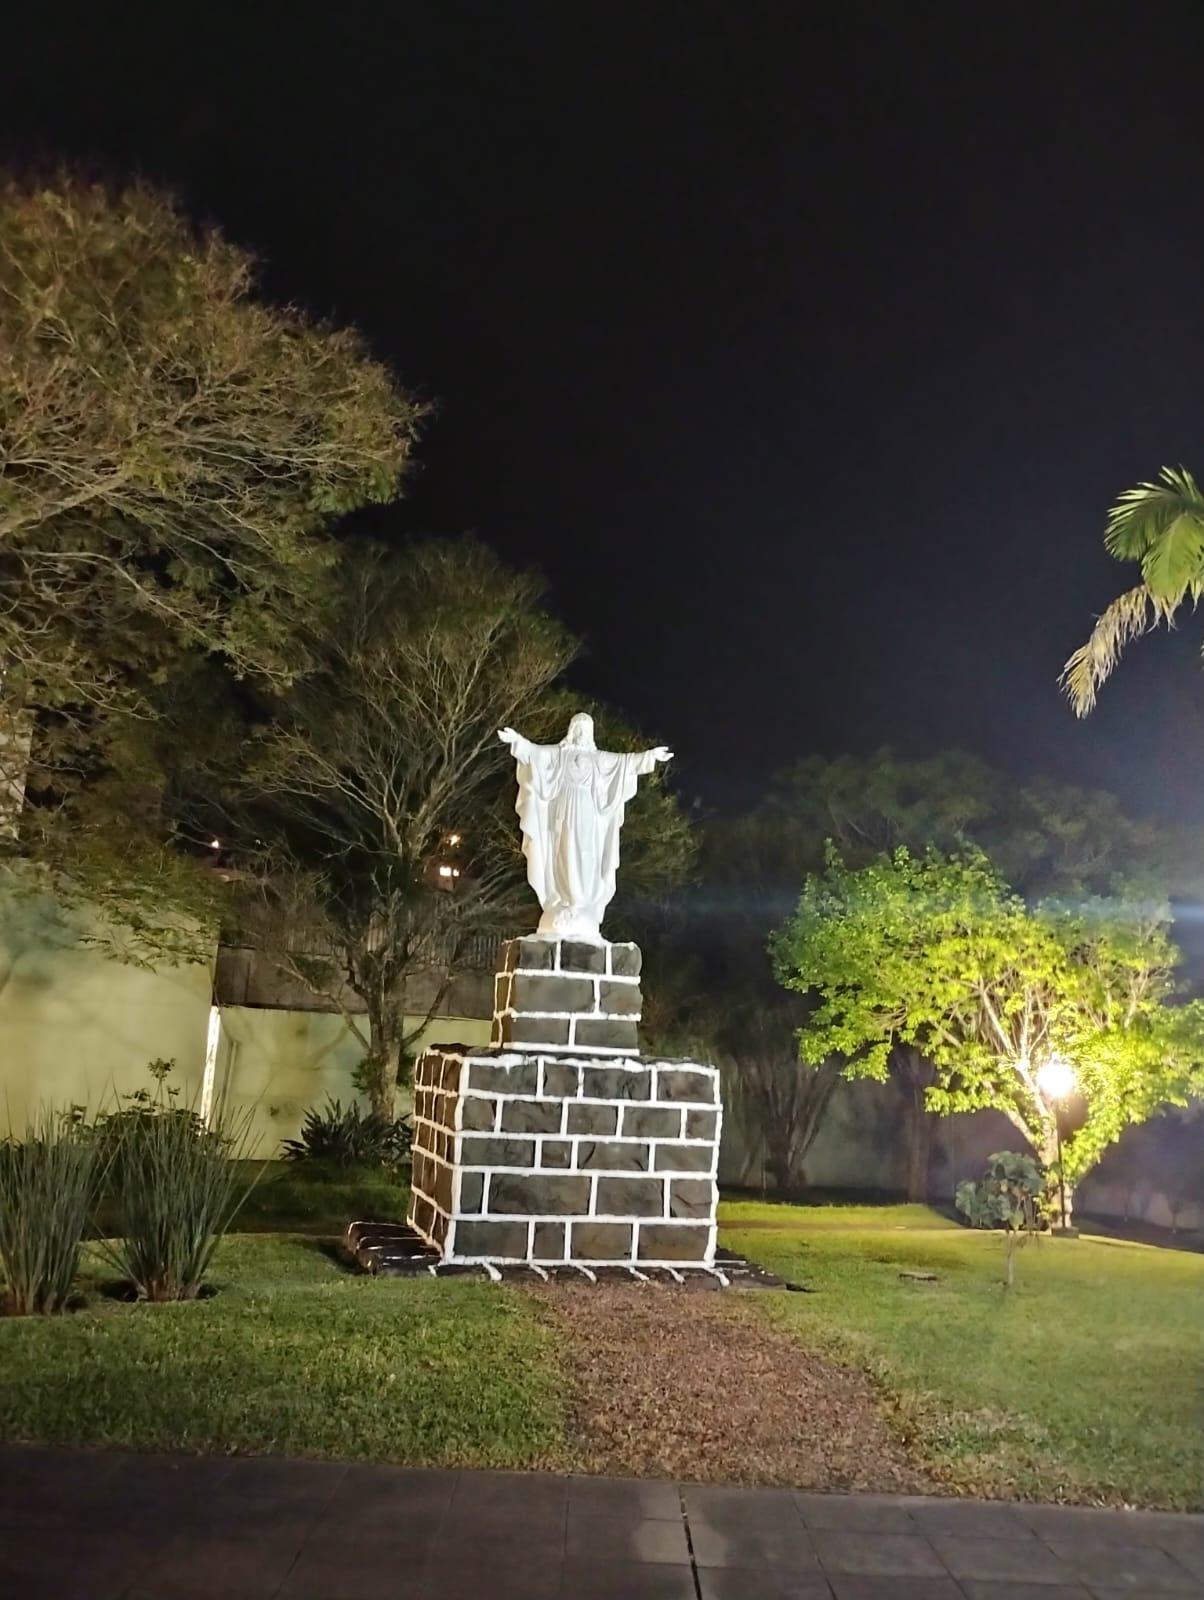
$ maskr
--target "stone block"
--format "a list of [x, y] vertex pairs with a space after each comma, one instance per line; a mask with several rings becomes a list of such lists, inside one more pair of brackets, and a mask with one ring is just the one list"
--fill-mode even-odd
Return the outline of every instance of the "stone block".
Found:
[[584, 1103], [570, 1103], [567, 1108], [565, 1132], [569, 1134], [596, 1136], [614, 1136], [618, 1130], [619, 1107], [615, 1106]]
[[606, 947], [601, 944], [565, 940], [560, 943], [560, 966], [562, 971], [598, 974], [606, 971]]
[[533, 1167], [535, 1163], [535, 1140], [513, 1137], [509, 1138], [473, 1136], [464, 1136], [462, 1140], [462, 1165], [477, 1167]]
[[710, 1179], [685, 1178], [672, 1180], [670, 1184], [669, 1215], [674, 1218], [710, 1220], [715, 1194], [715, 1182]]
[[646, 1070], [635, 1068], [585, 1066], [583, 1070], [583, 1094], [586, 1098], [612, 1101], [635, 1100], [646, 1100], [650, 1098], [651, 1074]]
[[715, 1154], [713, 1146], [663, 1143], [655, 1147], [654, 1170], [690, 1173], [710, 1173], [713, 1167]]
[[537, 975], [515, 974], [509, 981], [509, 1008], [518, 1013], [535, 1012], [570, 1013], [589, 1012], [595, 1010], [596, 996], [595, 981], [589, 977], [550, 973]]
[[645, 1138], [679, 1138], [681, 1134], [681, 1112], [676, 1109], [629, 1104], [623, 1107], [622, 1130], [623, 1136]]
[[597, 1181], [596, 1214], [607, 1216], [664, 1217], [665, 1212], [664, 1183], [654, 1178], [603, 1177]]
[[497, 1041], [502, 1047], [519, 1046], [529, 1047], [550, 1046], [568, 1046], [570, 1022], [566, 1019], [512, 1015], [495, 1018], [495, 1030]]
[[572, 1144], [566, 1141], [545, 1139], [539, 1142], [539, 1167], [545, 1169], [569, 1169], [572, 1165]]
[[703, 1139], [714, 1140], [717, 1132], [717, 1112], [713, 1110], [699, 1109], [691, 1109], [686, 1112], [685, 1137], [689, 1139]]
[[464, 1131], [483, 1132], [493, 1132], [496, 1125], [497, 1100], [491, 1098], [469, 1095], [462, 1098], [461, 1126]]
[[583, 1213], [588, 1209], [590, 1183], [586, 1177], [544, 1174], [519, 1175], [494, 1173], [490, 1181], [488, 1204], [490, 1215], [565, 1216]]
[[642, 993], [639, 984], [613, 982], [604, 979], [599, 986], [599, 1008], [602, 1013], [609, 1016], [633, 1016], [638, 1019], [642, 1008]]
[[572, 1223], [570, 1233], [570, 1258], [586, 1261], [597, 1260], [621, 1260], [630, 1258], [632, 1249], [632, 1226], [625, 1224], [578, 1221]]
[[509, 1009], [510, 1005], [511, 986], [512, 980], [510, 975], [503, 972], [495, 975], [493, 1008], [495, 1015]]
[[660, 1223], [641, 1225], [638, 1246], [638, 1259], [677, 1262], [695, 1262], [705, 1259], [710, 1230], [709, 1225], [673, 1224]]
[[567, 1223], [535, 1223], [533, 1234], [532, 1259], [539, 1261], [559, 1261], [565, 1258]]
[[610, 970], [614, 975], [622, 977], [639, 977], [642, 965], [642, 953], [636, 944], [628, 942], [612, 944], [610, 955]]
[[583, 1049], [610, 1049], [627, 1051], [638, 1055], [638, 1030], [635, 1020], [607, 1018], [578, 1017], [574, 1024], [573, 1043]]
[[577, 1063], [546, 1060], [543, 1063], [543, 1093], [549, 1097], [576, 1098], [580, 1090], [580, 1067]]
[[433, 1204], [425, 1195], [414, 1191], [411, 1196], [410, 1215], [411, 1224], [421, 1233], [428, 1236], [432, 1233], [437, 1213]]
[[433, 1220], [429, 1231], [431, 1239], [437, 1248], [442, 1251], [444, 1247], [450, 1226], [449, 1219], [441, 1213], [436, 1210], [433, 1214]]
[[461, 1175], [459, 1211], [470, 1213], [479, 1213], [483, 1210], [484, 1176], [481, 1172], [463, 1172]]
[[454, 1244], [455, 1254], [463, 1256], [479, 1256], [523, 1260], [527, 1254], [528, 1228], [527, 1223], [489, 1220], [457, 1221]]
[[502, 1102], [501, 1129], [502, 1133], [548, 1134], [560, 1132], [563, 1114], [563, 1102], [556, 1100], [510, 1100]]
[[503, 947], [502, 956], [504, 971], [511, 972], [520, 967], [526, 970], [552, 970], [555, 960], [556, 946], [553, 941], [532, 937], [508, 940]]
[[682, 1102], [707, 1105], [716, 1102], [716, 1079], [708, 1074], [686, 1070], [661, 1067], [657, 1072], [657, 1089], [656, 1098], [663, 1101]]
[[451, 1213], [452, 1205], [453, 1169], [449, 1164], [440, 1162], [435, 1165], [433, 1182], [427, 1191], [438, 1207], [445, 1212]]
[[650, 1171], [650, 1147], [647, 1143], [598, 1141], [583, 1142], [578, 1145], [577, 1164], [579, 1170]]
[[469, 1063], [468, 1088], [490, 1093], [534, 1095], [537, 1091], [538, 1068], [535, 1060], [526, 1060], [504, 1063], [472, 1059]]

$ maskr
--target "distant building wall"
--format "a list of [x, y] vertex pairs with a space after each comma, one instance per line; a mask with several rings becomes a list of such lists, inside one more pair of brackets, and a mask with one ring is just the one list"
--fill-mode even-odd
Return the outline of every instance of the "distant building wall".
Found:
[[[174, 1080], [186, 1102], [199, 1102], [213, 983], [213, 968], [208, 964], [151, 970], [112, 959], [95, 947], [49, 901], [23, 901], [0, 904], [0, 1133], [22, 1129], [41, 1107], [64, 1109], [77, 1103], [93, 1111], [116, 1105], [119, 1097], [152, 1085], [145, 1068], [155, 1058], [175, 1060]], [[252, 1110], [252, 1131], [261, 1156], [273, 1155], [282, 1140], [297, 1136], [305, 1109], [331, 1095], [346, 1102], [354, 1096], [350, 1074], [364, 1051], [340, 1014], [315, 1010], [223, 1004], [216, 1087], [225, 1089], [232, 1108]], [[435, 1042], [488, 1043], [491, 1011], [491, 983], [481, 1016], [457, 1017], [440, 1012], [426, 1034]], [[447, 998], [472, 1002], [475, 990], [466, 983]]]

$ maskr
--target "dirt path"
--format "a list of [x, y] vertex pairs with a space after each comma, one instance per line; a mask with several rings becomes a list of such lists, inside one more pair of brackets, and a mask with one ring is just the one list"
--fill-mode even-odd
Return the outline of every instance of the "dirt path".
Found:
[[561, 1332], [574, 1385], [572, 1429], [574, 1468], [591, 1472], [750, 1483], [787, 1483], [804, 1488], [920, 1492], [933, 1488], [884, 1421], [868, 1379], [825, 1360], [765, 1325], [751, 1302], [754, 1291], [701, 1292], [650, 1285], [552, 1286], [531, 1289], [544, 1317]]

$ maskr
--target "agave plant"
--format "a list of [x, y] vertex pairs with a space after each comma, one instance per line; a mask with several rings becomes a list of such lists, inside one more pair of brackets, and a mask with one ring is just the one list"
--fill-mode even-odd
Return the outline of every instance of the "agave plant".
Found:
[[51, 1313], [64, 1310], [73, 1289], [82, 1241], [90, 1220], [104, 1164], [102, 1153], [76, 1120], [47, 1111], [25, 1130], [24, 1138], [0, 1143], [0, 1259], [7, 1285], [8, 1309], [16, 1314]]
[[1192, 475], [1183, 468], [1162, 468], [1159, 483], [1143, 483], [1123, 493], [1110, 511], [1104, 542], [1110, 553], [1119, 559], [1140, 562], [1143, 582], [1119, 596], [1098, 619], [1089, 639], [1067, 660], [1061, 680], [1078, 716], [1086, 716], [1094, 706], [1100, 687], [1116, 666], [1126, 645], [1162, 622], [1172, 627], [1176, 612], [1188, 599], [1195, 605], [1204, 595], [1204, 496]]
[[390, 1120], [353, 1102], [344, 1108], [339, 1100], [329, 1097], [323, 1106], [310, 1108], [305, 1115], [298, 1139], [285, 1142], [282, 1148], [283, 1158], [288, 1161], [321, 1160], [340, 1166], [367, 1165], [396, 1166], [410, 1153], [411, 1127], [405, 1118]]

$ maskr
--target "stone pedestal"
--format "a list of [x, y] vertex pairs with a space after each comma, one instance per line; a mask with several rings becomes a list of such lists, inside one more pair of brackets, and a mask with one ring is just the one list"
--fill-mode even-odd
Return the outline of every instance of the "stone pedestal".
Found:
[[707, 1064], [639, 1057], [635, 1030], [640, 1008], [640, 953], [634, 945], [592, 945], [524, 938], [510, 943], [496, 981], [495, 1045], [485, 1048], [432, 1047], [416, 1067], [411, 1224], [450, 1263], [708, 1267], [714, 1260], [721, 1105], [717, 1069]]

